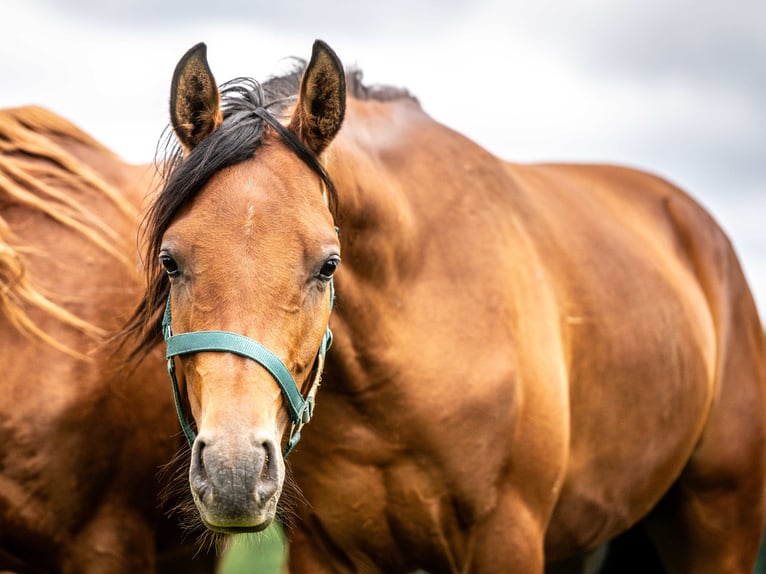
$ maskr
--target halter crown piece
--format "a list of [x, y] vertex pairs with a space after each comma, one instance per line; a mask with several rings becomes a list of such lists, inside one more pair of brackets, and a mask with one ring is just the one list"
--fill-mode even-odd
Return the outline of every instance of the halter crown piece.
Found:
[[[332, 333], [328, 325], [318, 350], [314, 365], [315, 374], [305, 398], [301, 394], [297, 384], [284, 363], [273, 353], [257, 341], [236, 333], [218, 330], [189, 332], [176, 335], [172, 335], [171, 318], [171, 297], [169, 293], [161, 326], [167, 347], [166, 354], [177, 414], [184, 434], [191, 448], [196, 437], [191, 423], [184, 410], [176, 375], [174, 357], [199, 352], [228, 352], [254, 360], [265, 368], [277, 382], [287, 403], [291, 424], [289, 438], [282, 455], [286, 457], [299, 442], [303, 425], [309, 422], [313, 414], [316, 393], [318, 389], [324, 364], [325, 356], [332, 343]], [[330, 278], [331, 311], [335, 298], [333, 282]]]

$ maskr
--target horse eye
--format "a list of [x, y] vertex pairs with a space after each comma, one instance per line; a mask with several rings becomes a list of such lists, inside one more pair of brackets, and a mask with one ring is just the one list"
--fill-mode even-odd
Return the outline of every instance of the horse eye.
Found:
[[161, 254], [159, 257], [160, 262], [166, 272], [169, 276], [173, 276], [177, 274], [179, 270], [176, 261], [169, 255], [165, 254]]
[[324, 263], [320, 270], [318, 274], [318, 278], [325, 281], [329, 281], [332, 277], [340, 264], [340, 260], [337, 256], [333, 256]]

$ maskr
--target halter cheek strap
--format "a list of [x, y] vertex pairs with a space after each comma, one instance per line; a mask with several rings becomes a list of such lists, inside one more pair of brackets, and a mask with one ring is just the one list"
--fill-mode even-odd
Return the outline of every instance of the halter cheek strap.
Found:
[[[283, 454], [285, 458], [300, 440], [300, 432], [304, 424], [308, 423], [313, 415], [315, 399], [324, 365], [325, 356], [332, 343], [332, 333], [328, 325], [321, 343], [314, 364], [315, 373], [305, 398], [301, 394], [297, 384], [284, 363], [273, 353], [257, 341], [236, 333], [225, 331], [197, 331], [173, 335], [171, 324], [171, 298], [169, 293], [161, 326], [166, 343], [166, 355], [177, 413], [182, 430], [191, 448], [196, 437], [191, 422], [185, 413], [176, 374], [174, 357], [199, 352], [228, 352], [251, 359], [265, 368], [276, 381], [286, 400], [291, 423], [289, 438]], [[334, 286], [331, 278], [330, 285], [331, 310], [334, 302]]]

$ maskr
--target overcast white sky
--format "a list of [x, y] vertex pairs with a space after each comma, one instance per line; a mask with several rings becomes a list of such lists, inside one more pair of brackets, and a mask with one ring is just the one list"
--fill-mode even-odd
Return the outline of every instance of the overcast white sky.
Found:
[[168, 0], [3, 0], [0, 9], [4, 29], [0, 39], [0, 107], [37, 103], [61, 113], [132, 162], [150, 161], [167, 118], [168, 89], [173, 69], [180, 56], [197, 41], [206, 41], [210, 63], [219, 83], [237, 76], [265, 77], [280, 70], [280, 60], [288, 56], [308, 57], [314, 38], [327, 40], [345, 63], [362, 67], [367, 81], [406, 86], [431, 115], [509, 160], [607, 161], [647, 168], [681, 185], [709, 208], [733, 239], [764, 316], [766, 312], [766, 3], [762, 0], [336, 0]]

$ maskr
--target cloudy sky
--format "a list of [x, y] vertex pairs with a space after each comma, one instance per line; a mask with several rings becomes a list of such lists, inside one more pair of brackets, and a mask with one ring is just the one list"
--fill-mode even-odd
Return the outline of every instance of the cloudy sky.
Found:
[[516, 161], [548, 160], [612, 162], [647, 168], [683, 186], [709, 208], [733, 239], [764, 315], [766, 311], [766, 3], [762, 0], [472, 0], [205, 0], [3, 0], [0, 11], [4, 27], [0, 40], [0, 107], [39, 103], [69, 118], [131, 162], [149, 162], [166, 121], [169, 83], [176, 61], [195, 42], [206, 41], [211, 65], [219, 82], [243, 75], [263, 78], [278, 71], [286, 56], [308, 57], [314, 38], [327, 40], [345, 63], [361, 66], [367, 81], [402, 85], [414, 93], [432, 116], [472, 138], [502, 157]]

